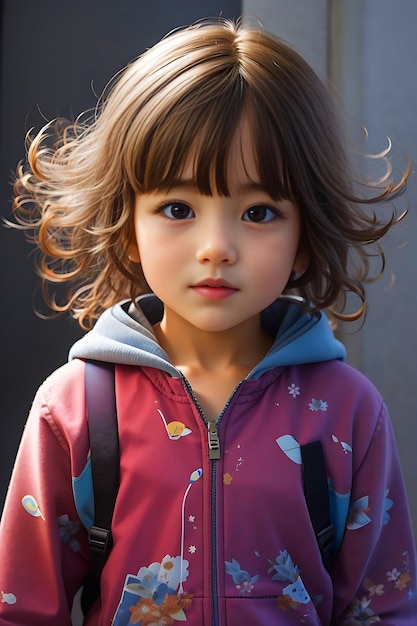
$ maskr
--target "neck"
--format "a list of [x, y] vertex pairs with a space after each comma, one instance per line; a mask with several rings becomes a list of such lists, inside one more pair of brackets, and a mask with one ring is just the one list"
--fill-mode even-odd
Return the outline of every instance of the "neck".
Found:
[[261, 326], [260, 317], [253, 318], [235, 327], [222, 331], [205, 331], [186, 323], [182, 319], [165, 312], [162, 321], [154, 327], [155, 334], [161, 346], [169, 356], [173, 364], [182, 371], [193, 369], [212, 371], [236, 368], [249, 371], [265, 356], [272, 344], [272, 339], [263, 330]]
[[268, 351], [273, 340], [263, 332], [259, 316], [230, 329], [217, 332], [199, 329], [171, 312], [165, 310], [161, 323], [154, 328], [157, 338], [174, 365], [181, 371], [191, 385], [206, 418], [212, 422], [217, 419], [236, 385], [243, 380]]

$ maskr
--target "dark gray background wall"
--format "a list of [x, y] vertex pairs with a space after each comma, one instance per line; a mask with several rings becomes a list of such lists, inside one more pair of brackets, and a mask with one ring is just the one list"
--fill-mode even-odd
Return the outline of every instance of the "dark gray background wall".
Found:
[[[2, 13], [1, 54], [0, 145], [0, 216], [10, 216], [12, 192], [10, 182], [17, 162], [24, 157], [24, 135], [31, 128], [40, 129], [46, 120], [59, 116], [72, 118], [82, 111], [95, 105], [96, 97], [114, 73], [173, 28], [191, 23], [200, 18], [218, 16], [237, 18], [241, 12], [240, 0], [117, 0], [21, 0], [3, 0], [0, 9]], [[34, 287], [38, 284], [33, 267], [32, 248], [24, 239], [22, 233], [0, 227], [0, 344], [1, 348], [0, 397], [0, 505], [1, 509], [17, 447], [33, 396], [38, 386], [47, 375], [66, 360], [69, 347], [80, 334], [77, 325], [67, 317], [46, 321], [39, 319], [33, 312]], [[35, 297], [37, 306], [42, 306], [39, 294]]]

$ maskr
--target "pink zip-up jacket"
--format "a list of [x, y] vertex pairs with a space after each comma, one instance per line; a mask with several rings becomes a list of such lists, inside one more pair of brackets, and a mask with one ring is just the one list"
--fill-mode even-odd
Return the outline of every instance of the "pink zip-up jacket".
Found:
[[[84, 360], [90, 358], [114, 362], [120, 445], [120, 487], [112, 519], [114, 545], [102, 574], [101, 595], [85, 618], [85, 626], [158, 626], [183, 622], [193, 626], [330, 626], [349, 625], [413, 626], [417, 625], [415, 550], [403, 481], [390, 421], [382, 399], [369, 380], [343, 362], [344, 349], [334, 338], [324, 314], [304, 314], [301, 303], [282, 298], [263, 314], [264, 327], [277, 338], [266, 358], [236, 387], [209, 435], [220, 448], [219, 459], [210, 453], [207, 422], [188, 384], [156, 342], [151, 325], [161, 317], [161, 304], [153, 295], [141, 299], [143, 314], [122, 303], [103, 314], [93, 330], [72, 348], [71, 361], [46, 379], [35, 398], [16, 461], [1, 524], [0, 543], [0, 626], [69, 626], [72, 600], [89, 570], [88, 530], [93, 520], [91, 471], [85, 409]], [[321, 440], [325, 454], [336, 540], [334, 559], [330, 572], [323, 564], [303, 493], [300, 444]]]

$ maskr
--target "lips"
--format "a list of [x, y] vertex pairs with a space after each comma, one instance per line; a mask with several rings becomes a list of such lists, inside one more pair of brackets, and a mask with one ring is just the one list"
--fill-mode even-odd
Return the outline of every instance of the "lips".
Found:
[[236, 290], [229, 282], [221, 278], [207, 278], [192, 286], [194, 288], [199, 287], [220, 288], [231, 289]]
[[227, 281], [221, 278], [207, 278], [191, 286], [191, 289], [200, 296], [207, 299], [216, 300], [228, 298], [236, 293], [238, 289], [234, 287]]

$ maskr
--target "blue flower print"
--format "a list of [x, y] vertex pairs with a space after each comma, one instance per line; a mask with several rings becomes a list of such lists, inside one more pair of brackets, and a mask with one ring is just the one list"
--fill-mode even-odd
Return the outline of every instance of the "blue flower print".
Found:
[[[290, 608], [296, 610], [301, 605], [306, 605], [311, 603], [311, 599], [303, 583], [298, 566], [295, 566], [292, 559], [287, 550], [282, 550], [276, 559], [275, 563], [269, 560], [272, 566], [269, 568], [268, 573], [275, 572], [271, 579], [275, 581], [288, 582], [289, 584], [282, 588], [282, 594], [276, 598], [277, 607], [282, 611], [287, 612]], [[316, 600], [320, 603], [320, 598]]]
[[375, 615], [370, 606], [371, 600], [366, 597], [362, 597], [361, 599], [355, 598], [350, 607], [349, 611], [346, 615], [345, 623], [355, 626], [372, 626], [376, 623], [381, 621], [379, 617]]
[[369, 496], [363, 496], [354, 502], [349, 509], [348, 517], [346, 527], [350, 530], [357, 530], [370, 523], [372, 519], [367, 515], [370, 511], [369, 502]]
[[287, 387], [289, 395], [290, 395], [294, 398], [295, 398], [300, 395], [300, 388], [298, 385], [297, 387], [295, 383], [293, 383]]
[[327, 411], [328, 406], [327, 402], [320, 399], [312, 398], [309, 404], [309, 409], [314, 412], [322, 411], [323, 412]]
[[277, 558], [275, 563], [271, 562], [273, 566], [269, 568], [268, 573], [275, 571], [275, 573], [272, 577], [272, 580], [277, 580], [283, 582], [288, 582], [286, 581], [294, 582], [300, 572], [297, 566], [294, 566], [292, 559], [287, 550], [282, 550]]
[[136, 594], [144, 598], [152, 598], [157, 604], [161, 603], [166, 594], [171, 594], [175, 592], [175, 588], [170, 587], [165, 583], [160, 581], [157, 576], [147, 568], [144, 567], [139, 570], [137, 578], [130, 576], [126, 585], [126, 589], [131, 592]]
[[232, 562], [225, 561], [226, 571], [229, 575], [231, 575], [234, 583], [240, 594], [251, 593], [254, 587], [254, 584], [259, 580], [259, 574], [252, 577], [250, 575], [246, 570], [242, 570], [239, 563], [234, 559], [232, 559]]
[[80, 521], [71, 521], [68, 515], [62, 515], [58, 517], [59, 535], [63, 543], [68, 544], [74, 552], [78, 552], [80, 549], [80, 543], [73, 537], [78, 533], [80, 526]]
[[7, 604], [11, 605], [16, 604], [17, 600], [17, 597], [12, 593], [4, 593], [2, 590], [1, 595], [1, 602]]
[[390, 520], [390, 516], [388, 513], [389, 509], [390, 510], [394, 503], [388, 496], [389, 491], [388, 488], [385, 492], [385, 496], [383, 508], [383, 514], [382, 525], [385, 526]]

